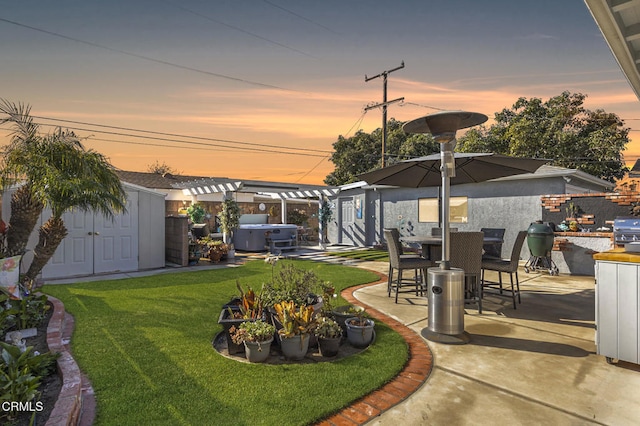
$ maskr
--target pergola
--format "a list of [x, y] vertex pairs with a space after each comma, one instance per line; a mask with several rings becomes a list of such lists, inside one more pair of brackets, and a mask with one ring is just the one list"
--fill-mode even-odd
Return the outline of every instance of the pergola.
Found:
[[178, 183], [171, 185], [177, 189], [181, 189], [185, 195], [190, 195], [194, 196], [218, 193], [222, 193], [225, 198], [228, 193], [240, 192], [249, 193], [281, 200], [282, 209], [282, 223], [286, 223], [286, 206], [287, 200], [296, 199], [318, 199], [321, 204], [324, 198], [334, 196], [341, 190], [337, 187], [299, 184], [250, 180], [244, 180], [224, 178], [207, 178]]

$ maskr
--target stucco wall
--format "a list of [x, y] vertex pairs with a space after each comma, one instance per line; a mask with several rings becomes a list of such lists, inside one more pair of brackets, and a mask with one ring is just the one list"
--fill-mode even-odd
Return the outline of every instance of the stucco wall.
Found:
[[[468, 223], [452, 223], [451, 226], [463, 231], [479, 230], [483, 227], [506, 229], [502, 255], [508, 257], [518, 231], [527, 229], [531, 222], [541, 219], [542, 211], [540, 198], [542, 194], [563, 193], [565, 189], [565, 182], [561, 177], [521, 180], [511, 180], [460, 185], [451, 186], [451, 196], [468, 196]], [[397, 227], [403, 236], [429, 234], [432, 228], [439, 225], [435, 222], [418, 222], [418, 198], [438, 198], [439, 187], [429, 188], [395, 188], [357, 189], [340, 192], [339, 198], [344, 199], [362, 197], [364, 201], [363, 219], [359, 221], [356, 219], [349, 232], [355, 236], [349, 241], [340, 240], [340, 215], [336, 213], [334, 222], [329, 225], [329, 240], [334, 243], [338, 242], [360, 246], [370, 246], [383, 241], [382, 230], [387, 227]], [[526, 244], [521, 253], [521, 259], [528, 259], [529, 253]], [[340, 207], [339, 199], [334, 199], [337, 211]]]

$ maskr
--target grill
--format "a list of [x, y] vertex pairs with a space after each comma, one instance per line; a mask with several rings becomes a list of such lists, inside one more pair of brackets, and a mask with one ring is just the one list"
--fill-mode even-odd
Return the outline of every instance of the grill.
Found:
[[624, 244], [637, 241], [640, 241], [640, 217], [617, 217], [614, 221], [614, 240], [616, 244]]

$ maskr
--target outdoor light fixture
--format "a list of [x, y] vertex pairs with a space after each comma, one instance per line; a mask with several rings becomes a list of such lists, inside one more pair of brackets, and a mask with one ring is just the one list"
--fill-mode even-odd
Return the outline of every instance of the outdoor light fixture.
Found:
[[470, 337], [464, 330], [464, 270], [450, 267], [450, 222], [449, 218], [450, 188], [450, 178], [455, 176], [455, 160], [453, 152], [456, 144], [455, 138], [457, 130], [470, 127], [484, 123], [488, 118], [485, 114], [461, 111], [444, 111], [415, 119], [404, 124], [403, 128], [406, 133], [431, 133], [436, 141], [440, 143], [441, 153], [441, 160], [440, 169], [442, 182], [441, 189], [441, 199], [442, 259], [439, 268], [432, 268], [428, 270], [427, 283], [428, 305], [428, 327], [422, 330], [422, 335], [429, 340], [443, 343], [458, 344], [464, 344], [470, 342]]

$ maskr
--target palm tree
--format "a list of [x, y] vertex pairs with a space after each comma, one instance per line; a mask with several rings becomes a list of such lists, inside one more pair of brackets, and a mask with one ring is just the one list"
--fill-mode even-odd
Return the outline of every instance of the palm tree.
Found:
[[[43, 210], [44, 204], [33, 195], [31, 186], [28, 182], [13, 193], [11, 200], [11, 216], [7, 233], [7, 240], [6, 255], [12, 256], [24, 254], [29, 237], [37, 222], [38, 218]], [[3, 166], [0, 171], [0, 185], [3, 190], [23, 177], [16, 172], [11, 164], [16, 152], [12, 148], [23, 146], [27, 146], [38, 137], [37, 132], [37, 127], [30, 115], [30, 107], [20, 104], [16, 105], [0, 99], [0, 112], [6, 114], [7, 118], [0, 118], [0, 125], [7, 123], [13, 123], [13, 130], [10, 135], [11, 139], [10, 146], [5, 152], [5, 157], [2, 158]]]
[[102, 214], [108, 219], [113, 219], [114, 215], [125, 210], [126, 194], [113, 167], [103, 155], [93, 150], [85, 149], [76, 135], [72, 132], [59, 129], [49, 135], [41, 136], [25, 123], [30, 122], [29, 109], [4, 102], [0, 102], [0, 111], [9, 110], [7, 121], [14, 123], [15, 130], [13, 139], [4, 156], [5, 167], [3, 176], [10, 177], [22, 176], [26, 181], [26, 192], [43, 205], [51, 209], [52, 215], [39, 229], [39, 240], [34, 250], [34, 258], [25, 276], [25, 281], [33, 281], [52, 256], [59, 245], [67, 234], [67, 230], [62, 219], [64, 213], [75, 208], [85, 211], [94, 211]]

